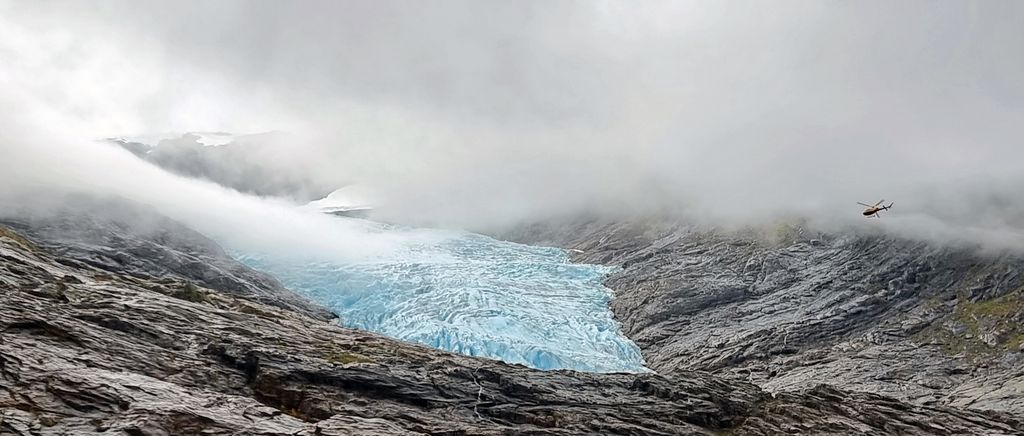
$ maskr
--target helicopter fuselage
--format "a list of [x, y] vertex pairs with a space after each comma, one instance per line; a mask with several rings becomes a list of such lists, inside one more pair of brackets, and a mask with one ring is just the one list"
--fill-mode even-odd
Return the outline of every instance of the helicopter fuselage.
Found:
[[863, 212], [863, 215], [867, 217], [876, 216], [877, 216], [878, 212], [884, 211], [889, 209], [889, 206], [877, 206], [875, 207], [871, 207], [867, 209]]
[[882, 205], [884, 200], [882, 200], [877, 203], [873, 205], [869, 205], [864, 203], [857, 202], [861, 205], [867, 207], [863, 212], [863, 216], [868, 217], [879, 217], [878, 213], [885, 210], [889, 210], [892, 206], [893, 202], [888, 205]]

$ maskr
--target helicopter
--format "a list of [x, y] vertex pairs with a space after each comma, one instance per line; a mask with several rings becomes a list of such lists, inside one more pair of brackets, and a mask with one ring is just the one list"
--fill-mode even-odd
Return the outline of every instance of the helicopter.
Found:
[[864, 203], [859, 202], [857, 203], [868, 208], [863, 212], [863, 215], [869, 218], [873, 217], [880, 218], [878, 212], [885, 210], [889, 210], [893, 206], [894, 202], [891, 202], [888, 206], [884, 206], [880, 205], [884, 202], [884, 199], [879, 201], [873, 205], [869, 205]]

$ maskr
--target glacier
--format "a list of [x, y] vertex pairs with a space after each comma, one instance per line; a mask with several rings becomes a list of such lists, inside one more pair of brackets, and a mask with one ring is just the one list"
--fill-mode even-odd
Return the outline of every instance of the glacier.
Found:
[[314, 253], [292, 255], [231, 251], [234, 256], [247, 265], [274, 275], [286, 286], [337, 313], [343, 325], [459, 353], [517, 363], [543, 370], [564, 369], [597, 372], [646, 372], [639, 348], [622, 334], [607, 304], [613, 293], [601, 283], [612, 267], [571, 263], [565, 249], [532, 246], [497, 240], [483, 235], [453, 230], [414, 229], [342, 217], [338, 221], [359, 222], [365, 237], [402, 241], [397, 248], [362, 259], [342, 261]]

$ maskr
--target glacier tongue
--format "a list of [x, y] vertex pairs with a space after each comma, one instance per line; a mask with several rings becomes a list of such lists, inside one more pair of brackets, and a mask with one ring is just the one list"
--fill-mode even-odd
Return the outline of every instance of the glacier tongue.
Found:
[[[270, 253], [233, 253], [244, 263], [275, 275], [288, 287], [338, 313], [345, 325], [464, 354], [497, 359], [541, 369], [570, 369], [601, 372], [645, 371], [638, 347], [622, 334], [608, 307], [610, 291], [602, 285], [602, 278], [610, 271], [608, 267], [570, 263], [566, 252], [556, 248], [530, 246], [497, 240], [473, 233], [416, 229], [417, 234], [431, 233], [430, 237], [410, 237], [400, 250], [358, 261], [331, 261], [311, 255], [301, 257], [274, 255]], [[367, 222], [368, 233], [402, 240], [403, 228]]]

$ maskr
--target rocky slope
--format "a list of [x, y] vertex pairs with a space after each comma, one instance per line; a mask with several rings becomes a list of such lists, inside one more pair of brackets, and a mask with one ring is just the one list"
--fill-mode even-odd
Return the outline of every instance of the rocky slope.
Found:
[[296, 162], [292, 146], [295, 139], [284, 133], [272, 132], [242, 135], [233, 135], [221, 133], [230, 138], [228, 144], [209, 146], [203, 143], [201, 133], [186, 133], [177, 138], [166, 138], [154, 144], [148, 144], [125, 138], [110, 138], [110, 142], [123, 148], [143, 160], [173, 173], [188, 177], [206, 180], [243, 192], [259, 196], [291, 199], [301, 204], [322, 198], [344, 184], [344, 180], [322, 180], [309, 176], [309, 162]]
[[[826, 387], [772, 396], [751, 384], [680, 368], [663, 374], [589, 374], [566, 371], [543, 372], [499, 362], [462, 356], [339, 327], [284, 293], [285, 304], [266, 295], [282, 291], [271, 283], [258, 292], [240, 291], [237, 284], [260, 274], [224, 266], [226, 261], [212, 243], [195, 234], [127, 231], [115, 220], [76, 220], [65, 227], [89, 228], [91, 254], [103, 247], [117, 253], [95, 260], [81, 252], [81, 240], [41, 239], [54, 224], [34, 219], [15, 222], [25, 233], [0, 228], [0, 434], [123, 434], [127, 435], [200, 434], [326, 435], [363, 434], [1003, 434], [1024, 434], [1024, 423], [1006, 414], [909, 405], [882, 396], [846, 392]], [[179, 270], [180, 256], [210, 264], [205, 268]], [[202, 285], [189, 278], [190, 271], [210, 271]], [[216, 281], [212, 274], [230, 272], [228, 279]]]
[[114, 274], [125, 274], [142, 279], [169, 277], [191, 281], [198, 285], [217, 289], [230, 294], [242, 296], [276, 306], [296, 310], [320, 319], [332, 319], [335, 315], [286, 289], [273, 277], [246, 267], [229, 256], [213, 241], [147, 207], [121, 199], [86, 196], [66, 196], [57, 208], [45, 210], [24, 210], [12, 215], [18, 218], [0, 218], [0, 223], [35, 240], [37, 245], [59, 256], [61, 262], [71, 265], [82, 264]]
[[504, 236], [515, 240], [577, 249], [576, 260], [621, 266], [605, 283], [617, 294], [611, 306], [625, 333], [639, 344], [650, 367], [665, 375], [684, 370], [702, 370], [750, 381], [772, 392], [799, 390], [822, 382], [850, 390], [880, 393], [917, 404], [944, 405], [1024, 413], [1024, 327], [1024, 261], [1020, 257], [985, 255], [966, 249], [945, 248], [882, 236], [832, 235], [810, 231], [794, 224], [780, 224], [769, 229], [724, 232], [687, 226], [671, 220], [624, 223], [585, 221], [533, 225]]

